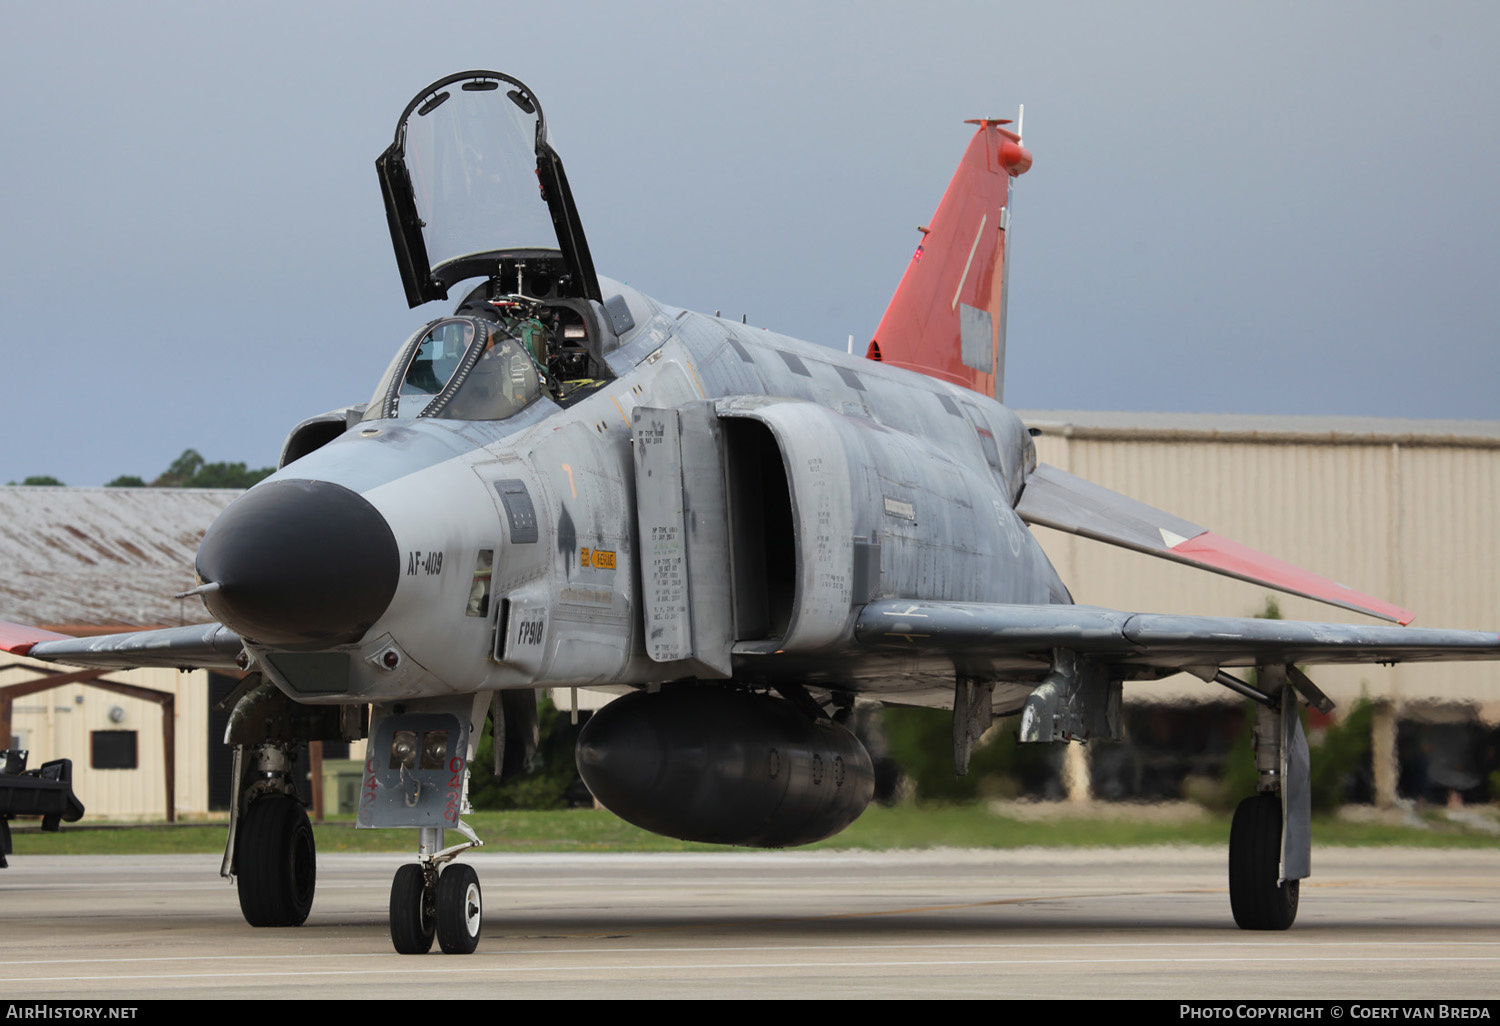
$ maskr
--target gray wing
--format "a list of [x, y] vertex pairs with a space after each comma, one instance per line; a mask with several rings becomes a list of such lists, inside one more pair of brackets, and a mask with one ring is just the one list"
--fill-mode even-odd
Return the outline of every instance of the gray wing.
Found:
[[235, 632], [217, 623], [88, 637], [73, 638], [32, 630], [30, 637], [0, 645], [4, 650], [46, 661], [89, 667], [129, 668], [146, 667], [235, 669], [235, 657], [241, 652], [241, 639]]
[[1487, 632], [1137, 613], [1085, 606], [1053, 605], [1012, 605], [882, 599], [866, 606], [856, 622], [856, 637], [862, 646], [878, 651], [949, 655], [960, 665], [1005, 667], [1048, 666], [1053, 648], [1071, 649], [1117, 666], [1122, 679], [1151, 679], [1187, 669], [1201, 676], [1204, 668], [1280, 664], [1376, 663], [1500, 659], [1500, 634]]

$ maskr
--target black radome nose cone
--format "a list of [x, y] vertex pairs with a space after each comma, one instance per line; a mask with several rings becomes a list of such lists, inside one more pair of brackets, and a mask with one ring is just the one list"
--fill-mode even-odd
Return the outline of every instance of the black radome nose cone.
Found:
[[210, 526], [197, 553], [196, 570], [202, 582], [218, 582], [219, 589], [203, 596], [211, 614], [247, 639], [268, 644], [342, 644], [358, 641], [386, 610], [398, 585], [400, 562], [395, 536], [381, 514], [357, 492], [327, 481], [283, 480], [256, 487], [230, 505]]

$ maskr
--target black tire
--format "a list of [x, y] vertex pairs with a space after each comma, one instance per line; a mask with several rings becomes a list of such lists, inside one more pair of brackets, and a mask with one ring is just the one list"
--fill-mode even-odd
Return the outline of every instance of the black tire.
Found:
[[238, 897], [243, 916], [250, 925], [258, 927], [300, 926], [306, 921], [313, 903], [316, 880], [316, 853], [312, 829], [306, 813], [296, 799], [285, 795], [268, 795], [255, 800], [245, 813], [237, 829], [235, 862]]
[[419, 864], [407, 864], [400, 867], [395, 875], [391, 890], [389, 910], [389, 923], [391, 936], [396, 952], [403, 954], [426, 954], [430, 949], [435, 935], [434, 892], [426, 886], [425, 873]]
[[1247, 930], [1287, 930], [1293, 923], [1297, 914], [1299, 899], [1299, 881], [1293, 879], [1280, 884], [1281, 807], [1279, 795], [1264, 793], [1243, 800], [1237, 807], [1232, 823], [1229, 850], [1229, 887], [1232, 912], [1237, 926]]
[[436, 892], [437, 937], [442, 951], [447, 954], [470, 954], [477, 948], [481, 929], [482, 899], [477, 873], [468, 864], [452, 863], [439, 876]]

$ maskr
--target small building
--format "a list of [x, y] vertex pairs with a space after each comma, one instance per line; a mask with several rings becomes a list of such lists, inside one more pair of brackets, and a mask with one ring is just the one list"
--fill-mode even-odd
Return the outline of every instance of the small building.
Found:
[[[87, 819], [162, 819], [206, 814], [228, 800], [230, 758], [221, 741], [226, 717], [210, 710], [238, 682], [233, 676], [203, 671], [180, 673], [174, 670], [80, 671], [0, 653], [0, 745], [29, 750], [32, 768], [57, 757], [73, 760], [73, 789], [87, 809]], [[21, 487], [0, 488], [0, 619], [74, 635], [93, 635], [202, 622], [210, 619], [199, 600], [173, 597], [194, 586], [193, 567], [197, 546], [209, 524], [240, 491], [214, 489]]]

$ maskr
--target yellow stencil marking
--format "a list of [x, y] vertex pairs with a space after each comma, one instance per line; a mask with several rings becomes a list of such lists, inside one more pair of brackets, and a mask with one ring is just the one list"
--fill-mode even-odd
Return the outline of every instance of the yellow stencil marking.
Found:
[[693, 365], [690, 361], [684, 360], [684, 364], [688, 367], [701, 398], [706, 398], [706, 390], [703, 386], [699, 378]]

